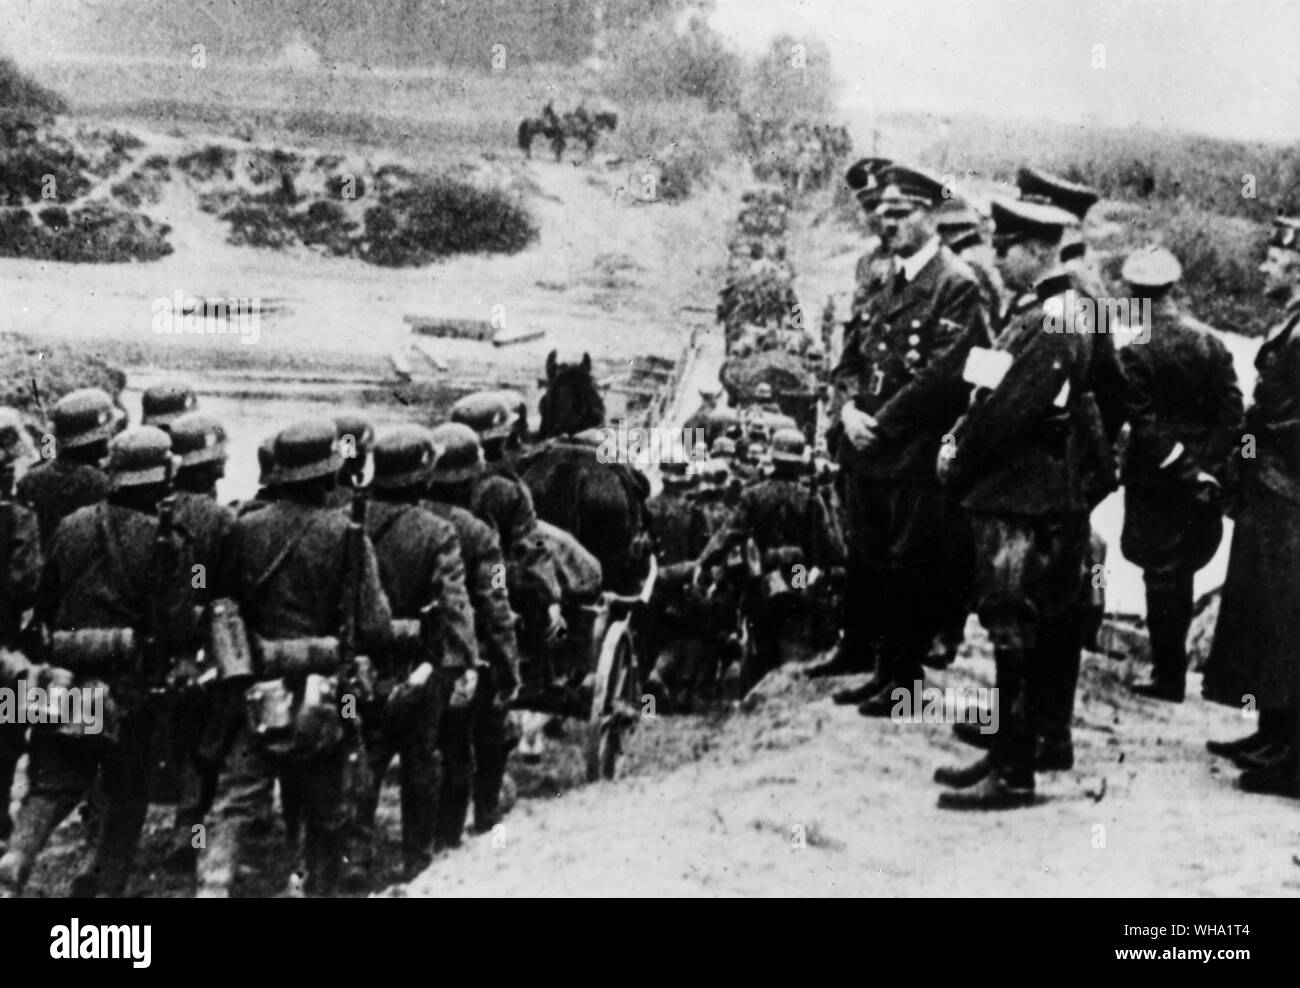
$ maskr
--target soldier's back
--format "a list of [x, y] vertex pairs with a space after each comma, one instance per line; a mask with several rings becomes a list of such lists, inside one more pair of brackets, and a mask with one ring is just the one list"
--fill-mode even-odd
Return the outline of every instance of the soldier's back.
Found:
[[79, 509], [100, 502], [108, 495], [110, 486], [107, 475], [96, 467], [86, 464], [72, 463], [56, 458], [33, 466], [17, 483], [16, 499], [31, 508], [36, 514], [43, 544], [48, 544], [61, 521]]
[[433, 576], [442, 556], [459, 546], [455, 524], [422, 505], [377, 500], [368, 505], [367, 528], [374, 546], [379, 566], [380, 580], [388, 597], [395, 618], [414, 617], [426, 605]]
[[56, 629], [136, 627], [147, 619], [153, 582], [154, 546], [158, 523], [156, 515], [102, 502], [76, 510], [60, 523], [49, 547], [41, 596], [49, 596], [47, 617]]
[[239, 598], [250, 629], [271, 638], [306, 637], [337, 634], [345, 569], [346, 534], [349, 522], [343, 512], [320, 505], [284, 500], [238, 517], [232, 529], [233, 555]]

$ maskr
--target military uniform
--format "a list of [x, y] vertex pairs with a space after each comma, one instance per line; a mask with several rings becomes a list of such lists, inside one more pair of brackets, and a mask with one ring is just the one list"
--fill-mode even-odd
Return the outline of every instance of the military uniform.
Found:
[[969, 347], [986, 343], [988, 334], [981, 290], [971, 270], [934, 238], [905, 265], [899, 261], [887, 287], [870, 295], [848, 332], [842, 357], [833, 377], [840, 398], [877, 419], [877, 443], [863, 452], [845, 438], [838, 441], [850, 559], [842, 652], [875, 652], [877, 676], [865, 689], [844, 694], [842, 702], [868, 699], [895, 682], [909, 684], [918, 678], [933, 635], [947, 623], [952, 606], [938, 597], [967, 598], [971, 567], [969, 537], [963, 516], [934, 478], [934, 462], [945, 434], [964, 408], [969, 388], [960, 375]]
[[[67, 682], [82, 690], [94, 690], [102, 703], [102, 719], [96, 726], [84, 711], [80, 723], [37, 724], [32, 729], [27, 793], [8, 852], [0, 862], [0, 888], [12, 894], [22, 889], [46, 840], [100, 777], [106, 798], [90, 869], [79, 881], [81, 889], [116, 898], [123, 895], [148, 807], [150, 744], [157, 707], [150, 693], [167, 670], [146, 668], [139, 648], [124, 655], [91, 654], [84, 644], [73, 653], [57, 647], [48, 659], [52, 667], [71, 666]], [[114, 629], [156, 636], [165, 646], [193, 646], [182, 637], [192, 630], [187, 558], [176, 534], [159, 547], [159, 520], [153, 511], [170, 478], [169, 441], [159, 429], [144, 427], [125, 432], [111, 445], [110, 468], [115, 490], [111, 500], [75, 511], [60, 524], [51, 542], [37, 593], [35, 619], [56, 634], [74, 632], [102, 643]]]
[[[419, 872], [432, 861], [441, 777], [438, 749], [439, 730], [451, 682], [478, 663], [473, 613], [466, 588], [465, 567], [455, 526], [419, 503], [418, 489], [427, 481], [434, 462], [434, 446], [428, 430], [407, 425], [380, 437], [374, 450], [376, 498], [367, 514], [368, 533], [375, 548], [381, 580], [395, 621], [423, 621], [420, 645], [413, 654], [409, 644], [398, 653], [374, 655], [378, 679], [373, 706], [362, 715], [370, 783], [358, 800], [356, 820], [368, 843], [373, 842], [373, 824], [383, 776], [395, 756], [399, 758], [404, 868], [409, 876]], [[432, 606], [432, 622], [422, 615]]]
[[[370, 654], [385, 646], [391, 634], [391, 611], [381, 585], [373, 547], [365, 535], [350, 545], [348, 519], [325, 503], [325, 494], [340, 466], [333, 427], [312, 422], [289, 427], [275, 439], [274, 457], [283, 495], [278, 501], [237, 518], [224, 552], [217, 594], [236, 600], [259, 658], [261, 684], [249, 695], [275, 697], [281, 681], [292, 696], [294, 714], [288, 726], [272, 720], [241, 724], [225, 761], [211, 815], [207, 845], [199, 860], [200, 894], [222, 896], [230, 894], [247, 849], [250, 824], [269, 818], [274, 783], [278, 775], [282, 788], [301, 810], [306, 828], [305, 850], [309, 891], [328, 895], [339, 886], [345, 823], [344, 770], [348, 753], [345, 725], [318, 676], [337, 676], [339, 642], [334, 638], [327, 665], [314, 674], [267, 668], [267, 652], [290, 647], [294, 640], [331, 638], [340, 634], [353, 604], [357, 646]], [[355, 580], [355, 601], [346, 598], [349, 571]], [[308, 697], [308, 686], [321, 689], [318, 696]]]
[[757, 638], [753, 666], [742, 670], [741, 690], [746, 690], [778, 662], [777, 648], [783, 635], [788, 636], [813, 612], [806, 595], [816, 570], [822, 574], [844, 563], [846, 551], [830, 513], [816, 489], [800, 476], [807, 468], [803, 438], [796, 430], [781, 430], [773, 439], [773, 476], [753, 483], [742, 491], [738, 504], [725, 525], [713, 533], [700, 555], [697, 567], [707, 569], [734, 547], [753, 539], [763, 574], [779, 574], [779, 579], [763, 581], [761, 588], [750, 588], [742, 605], [748, 608]]
[[434, 430], [435, 443], [442, 449], [430, 489], [430, 509], [456, 526], [466, 570], [467, 589], [473, 609], [481, 665], [477, 673], [474, 691], [467, 703], [454, 702], [445, 715], [439, 742], [445, 767], [437, 830], [438, 847], [454, 846], [460, 843], [472, 793], [476, 831], [487, 831], [499, 821], [499, 796], [509, 754], [517, 743], [508, 720], [508, 702], [519, 690], [520, 672], [516, 614], [512, 611], [504, 577], [507, 569], [497, 529], [469, 512], [468, 506], [447, 500], [455, 493], [465, 494], [465, 483], [477, 475], [481, 458], [476, 434], [462, 423], [448, 423]]
[[[1223, 536], [1218, 491], [1241, 432], [1242, 399], [1230, 353], [1208, 326], [1180, 313], [1167, 295], [1154, 301], [1148, 341], [1130, 343], [1119, 352], [1127, 384], [1126, 399], [1131, 429], [1121, 474], [1125, 489], [1125, 516], [1120, 551], [1143, 570], [1154, 679], [1146, 693], [1163, 698], [1181, 701], [1185, 689], [1186, 661], [1185, 642], [1192, 616], [1194, 574], [1211, 560]], [[1141, 266], [1148, 259], [1137, 255], [1126, 267], [1125, 279], [1138, 291], [1151, 290], [1134, 279], [1150, 279]], [[1176, 261], [1168, 255], [1174, 267], [1161, 279], [1177, 280]]]
[[[970, 408], [953, 430], [952, 452], [940, 469], [971, 515], [977, 555], [976, 609], [994, 644], [1001, 720], [990, 757], [969, 781], [983, 783], [971, 793], [944, 793], [939, 805], [955, 808], [1022, 805], [1033, 796], [1037, 738], [1044, 733], [1050, 743], [1066, 746], [1081, 647], [1081, 576], [1089, 539], [1088, 513], [1092, 507], [1083, 478], [1103, 436], [1095, 432], [1094, 351], [1110, 344], [1090, 332], [1049, 332], [1072, 317], [1079, 286], [1067, 272], [1043, 277], [1033, 294], [1016, 302], [993, 350], [1008, 355], [1004, 371], [989, 381], [968, 373], [980, 387], [972, 397]], [[994, 216], [999, 228], [1031, 236], [1058, 236], [1076, 220], [1056, 207], [994, 201]], [[1106, 406], [1123, 396], [1105, 395]]]
[[[1240, 710], [1249, 698], [1260, 712], [1260, 728], [1281, 746], [1294, 744], [1296, 712], [1300, 705], [1297, 677], [1300, 664], [1300, 576], [1300, 466], [1300, 303], [1293, 302], [1282, 320], [1261, 345], [1254, 362], [1258, 374], [1251, 406], [1246, 411], [1243, 431], [1233, 454], [1235, 521], [1229, 564], [1211, 651], [1205, 670], [1205, 697]], [[1251, 437], [1254, 441], [1253, 458], [1246, 455]]]
[[697, 478], [690, 474], [687, 463], [670, 463], [663, 466], [663, 490], [647, 500], [645, 507], [646, 528], [659, 568], [659, 582], [651, 603], [651, 613], [646, 623], [650, 641], [649, 654], [659, 657], [650, 676], [652, 689], [658, 692], [675, 690], [679, 685], [689, 691], [689, 684], [681, 683], [683, 667], [695, 665], [687, 654], [690, 639], [699, 641], [705, 630], [700, 624], [700, 594], [692, 582], [695, 563], [709, 536], [706, 519], [693, 497]]
[[59, 400], [51, 414], [56, 442], [56, 456], [33, 467], [18, 481], [16, 499], [35, 512], [40, 528], [42, 545], [47, 547], [60, 521], [79, 508], [96, 503], [107, 495], [110, 483], [98, 464], [107, 451], [107, 443], [118, 431], [119, 413], [108, 394], [99, 389], [89, 388], [71, 392]]
[[[189, 871], [196, 857], [194, 839], [214, 799], [220, 765], [210, 752], [221, 750], [236, 718], [243, 715], [242, 704], [234, 705], [224, 691], [198, 683], [197, 655], [191, 653], [185, 673], [176, 677], [166, 710], [169, 751], [179, 779], [179, 792], [173, 826], [173, 862]], [[168, 419], [174, 455], [178, 456], [177, 489], [172, 498], [175, 523], [189, 541], [192, 561], [202, 575], [201, 588], [196, 591], [196, 603], [209, 603], [208, 589], [221, 571], [220, 552], [228, 540], [236, 518], [235, 510], [216, 501], [215, 478], [222, 473], [226, 456], [225, 430], [214, 418], [195, 412]]]
[[480, 658], [474, 693], [469, 703], [446, 710], [438, 737], [444, 771], [438, 808], [437, 847], [449, 847], [459, 845], [473, 796], [476, 828], [487, 829], [497, 821], [500, 784], [508, 754], [514, 747], [503, 711], [495, 717], [489, 712], [495, 698], [512, 695], [519, 683], [519, 658], [516, 637], [516, 622], [504, 583], [497, 575], [504, 573], [505, 565], [497, 533], [467, 510], [435, 499], [425, 503], [432, 512], [452, 523], [457, 532], [466, 571], [466, 584], [473, 611]]
[[[22, 420], [16, 411], [4, 407], [0, 412], [0, 649], [11, 650], [20, 648], [19, 637], [25, 613], [33, 604], [42, 566], [39, 524], [33, 512], [11, 500], [13, 463], [21, 454], [25, 436]], [[26, 729], [24, 724], [0, 723], [0, 844], [7, 842], [12, 829], [12, 820], [9, 814], [9, 799], [17, 763], [22, 753]], [[13, 680], [0, 684], [13, 689]]]

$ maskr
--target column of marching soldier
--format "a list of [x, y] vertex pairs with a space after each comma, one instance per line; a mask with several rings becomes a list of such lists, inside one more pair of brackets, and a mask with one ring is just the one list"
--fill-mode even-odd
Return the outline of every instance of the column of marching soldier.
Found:
[[0, 410], [5, 469], [3, 512], [3, 686], [74, 684], [101, 691], [106, 709], [101, 724], [40, 723], [29, 730], [26, 796], [14, 822], [6, 810], [27, 724], [7, 722], [0, 731], [0, 789], [4, 794], [0, 896], [20, 894], [51, 832], [85, 799], [96, 836], [86, 869], [73, 882], [74, 895], [123, 895], [144, 824], [158, 737], [180, 780], [168, 866], [195, 874], [200, 896], [231, 895], [251, 865], [250, 841], [268, 832], [277, 782], [288, 841], [302, 856], [308, 893], [327, 895], [364, 884], [376, 844], [375, 819], [383, 774], [399, 757], [403, 872], [409, 878], [427, 866], [436, 849], [459, 845], [473, 801], [475, 831], [489, 831], [500, 818], [499, 793], [513, 738], [506, 713], [519, 688], [518, 634], [551, 642], [564, 633], [555, 563], [511, 460], [517, 446], [519, 403], [514, 392], [485, 392], [462, 399], [437, 429], [401, 424], [378, 433], [358, 414], [291, 425], [259, 447], [260, 489], [252, 499], [226, 507], [215, 498], [226, 460], [226, 433], [183, 383], [167, 383], [144, 393], [142, 424], [130, 429], [106, 392], [77, 390], [60, 400], [51, 414], [56, 456], [27, 470], [14, 489], [14, 466], [32, 450], [21, 416]]
[[[107, 688], [111, 703], [103, 737], [84, 737], [67, 724], [32, 728], [27, 793], [0, 867], [0, 890], [20, 891], [48, 834], [93, 788], [97, 843], [79, 892], [122, 893], [147, 806], [148, 742], [162, 716], [184, 781], [174, 827], [178, 862], [196, 867], [201, 894], [229, 893], [278, 786], [290, 841], [302, 830], [309, 890], [328, 895], [369, 855], [379, 778], [395, 754], [401, 759], [403, 860], [409, 874], [461, 837], [472, 792], [477, 830], [491, 828], [510, 738], [505, 713], [519, 685], [515, 610], [541, 642], [563, 633], [557, 582], [527, 496], [510, 466], [519, 403], [499, 394], [470, 396], [437, 431], [401, 425], [378, 436], [356, 418], [290, 426], [261, 448], [262, 490], [231, 510], [216, 504], [225, 434], [182, 387], [147, 392], [144, 425], [124, 430], [107, 394], [80, 390], [61, 399], [52, 418], [58, 453], [9, 489], [28, 440], [16, 412], [0, 416], [7, 481], [2, 515], [4, 675], [11, 681], [74, 666], [77, 681]], [[937, 772], [945, 809], [989, 809], [1032, 803], [1035, 773], [1071, 767], [1074, 693], [1093, 600], [1088, 512], [1123, 479], [1126, 508], [1121, 550], [1144, 570], [1154, 668], [1146, 696], [1182, 700], [1193, 576], [1217, 548], [1224, 510], [1237, 521], [1222, 608], [1204, 683], [1208, 698], [1261, 711], [1255, 735], [1209, 748], [1242, 764], [1243, 790], [1296, 794], [1300, 560], [1300, 221], [1278, 219], [1262, 271], [1286, 317], [1259, 349], [1254, 403], [1244, 412], [1230, 357], [1214, 334], [1176, 308], [1177, 261], [1163, 249], [1140, 251], [1123, 266], [1128, 293], [1152, 304], [1142, 336], [1105, 325], [1061, 333], [1080, 300], [1103, 297], [1078, 231], [1096, 193], [1029, 168], [1019, 173], [1019, 198], [992, 201], [992, 245], [983, 244], [978, 216], [934, 176], [879, 159], [863, 159], [847, 174], [875, 232], [861, 264], [831, 405], [848, 564], [840, 647], [812, 675], [870, 672], [868, 682], [834, 696], [868, 716], [888, 716], [897, 689], [915, 690], [926, 666], [948, 663], [971, 611], [994, 641], [1002, 727], [978, 762]], [[697, 575], [739, 538], [773, 533], [771, 548], [808, 541], [809, 558], [835, 563], [836, 524], [807, 525], [806, 450], [798, 432], [771, 440], [772, 473], [727, 499], [722, 465], [704, 473], [718, 516], [678, 561]], [[0, 731], [0, 785], [8, 792], [25, 730], [7, 723]], [[354, 695], [364, 704], [360, 738], [338, 711]], [[694, 481], [666, 469], [667, 500]], [[370, 460], [369, 511], [354, 494]], [[349, 681], [337, 683], [341, 659], [361, 656]], [[1127, 422], [1127, 441], [1118, 471], [1114, 446]], [[236, 609], [254, 647], [240, 646]]]

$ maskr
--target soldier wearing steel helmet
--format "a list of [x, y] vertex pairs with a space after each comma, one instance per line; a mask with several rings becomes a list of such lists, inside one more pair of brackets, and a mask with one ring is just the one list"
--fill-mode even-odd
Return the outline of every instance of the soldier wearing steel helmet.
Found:
[[143, 392], [141, 400], [142, 413], [141, 424], [154, 426], [164, 431], [169, 431], [172, 423], [178, 418], [198, 410], [198, 401], [197, 394], [189, 383], [179, 380], [166, 380], [150, 386]]
[[453, 523], [433, 512], [426, 503], [427, 487], [435, 469], [437, 453], [433, 433], [420, 425], [401, 425], [378, 432], [373, 447], [373, 499], [365, 522], [378, 559], [380, 579], [391, 607], [397, 633], [392, 648], [374, 653], [375, 692], [362, 716], [365, 755], [369, 761], [368, 784], [353, 794], [355, 832], [350, 865], [362, 870], [375, 854], [375, 819], [382, 781], [393, 759], [399, 757], [403, 871], [409, 879], [424, 869], [432, 860], [442, 777], [438, 741], [443, 714], [455, 680], [478, 664], [477, 643], [459, 536]]
[[110, 444], [107, 468], [111, 491], [106, 500], [74, 511], [60, 523], [50, 543], [37, 594], [34, 619], [50, 633], [52, 644], [45, 655], [48, 665], [28, 676], [93, 692], [102, 704], [100, 719], [34, 725], [28, 771], [29, 787], [8, 852], [0, 861], [0, 895], [20, 893], [48, 837], [101, 777], [104, 787], [103, 815], [89, 868], [74, 883], [82, 894], [123, 895], [145, 819], [149, 795], [150, 743], [158, 711], [153, 692], [165, 670], [146, 668], [145, 636], [181, 650], [194, 647], [188, 559], [179, 533], [160, 532], [159, 506], [170, 490], [175, 465], [167, 435], [155, 427], [137, 427], [117, 435]]
[[520, 689], [520, 664], [515, 615], [510, 606], [506, 576], [507, 568], [497, 530], [469, 510], [474, 482], [485, 467], [476, 431], [463, 424], [451, 422], [432, 430], [438, 457], [428, 485], [428, 508], [456, 527], [466, 571], [467, 589], [473, 612], [480, 664], [457, 685], [440, 729], [439, 746], [443, 760], [443, 777], [436, 832], [437, 847], [444, 848], [460, 844], [472, 798], [476, 831], [489, 831], [500, 819], [499, 796], [508, 757], [517, 742], [509, 727], [508, 712]]
[[1244, 404], [1230, 353], [1211, 328], [1180, 311], [1172, 294], [1182, 272], [1176, 257], [1160, 247], [1134, 252], [1124, 263], [1122, 277], [1134, 299], [1150, 311], [1149, 322], [1116, 337], [1130, 342], [1120, 350], [1130, 431], [1121, 473], [1125, 489], [1124, 527], [1120, 545], [1123, 555], [1143, 569], [1152, 660], [1152, 680], [1135, 688], [1142, 695], [1177, 702], [1184, 698], [1187, 660], [1185, 643], [1193, 612], [1193, 577], [1214, 555], [1222, 538], [1221, 491], [1230, 455], [1239, 441]]
[[16, 499], [36, 513], [43, 545], [48, 545], [60, 521], [78, 509], [101, 501], [109, 492], [109, 481], [99, 464], [107, 457], [109, 440], [116, 434], [119, 412], [106, 392], [94, 387], [70, 392], [57, 402], [52, 412], [53, 444], [48, 443], [49, 436], [42, 442], [41, 453], [45, 459], [22, 476], [16, 487]]
[[[13, 688], [23, 665], [20, 637], [25, 612], [33, 605], [42, 565], [39, 525], [35, 513], [13, 500], [14, 471], [35, 454], [19, 411], [0, 406], [0, 687]], [[7, 843], [14, 824], [9, 814], [9, 798], [17, 763], [22, 753], [26, 727], [22, 724], [7, 722], [0, 725], [0, 844]], [[6, 652], [12, 654], [13, 668], [3, 658]]]
[[[805, 438], [797, 429], [780, 429], [774, 436], [770, 447], [771, 475], [744, 487], [735, 510], [725, 525], [712, 535], [696, 561], [696, 572], [701, 575], [733, 549], [752, 539], [763, 573], [778, 573], [794, 590], [809, 590], [831, 567], [843, 565], [845, 548], [828, 509], [815, 486], [807, 482], [810, 464]], [[762, 638], [755, 667], [745, 670], [741, 688], [746, 689], [774, 664], [780, 624], [792, 616], [784, 605], [794, 605], [800, 594], [790, 592], [768, 607], [755, 607], [754, 615]]]
[[[224, 475], [227, 454], [225, 429], [219, 421], [203, 412], [191, 412], [171, 420], [169, 426], [173, 454], [177, 459], [172, 500], [176, 524], [191, 539], [192, 587], [196, 592], [196, 604], [209, 602], [208, 588], [221, 569], [220, 554], [235, 523], [235, 511], [217, 501], [216, 484]], [[167, 710], [169, 747], [181, 785], [173, 824], [171, 865], [190, 872], [197, 857], [193, 838], [215, 797], [219, 765], [208, 749], [209, 732], [220, 734], [232, 714], [243, 712], [228, 710], [219, 691], [200, 685], [196, 653], [185, 654], [175, 673]]]
[[[277, 434], [272, 446], [278, 499], [237, 519], [221, 555], [221, 570], [214, 593], [237, 602], [254, 648], [254, 684], [247, 694], [251, 715], [230, 740], [208, 824], [207, 841], [199, 856], [199, 894], [222, 898], [234, 892], [255, 822], [268, 818], [276, 777], [285, 791], [294, 791], [305, 827], [306, 891], [327, 896], [338, 890], [342, 871], [346, 820], [344, 788], [349, 733], [344, 698], [339, 695], [339, 680], [352, 647], [368, 655], [383, 649], [392, 637], [391, 614], [371, 540], [328, 502], [342, 464], [333, 423], [312, 421], [293, 424]], [[285, 703], [294, 713], [285, 721]]]
[[539, 645], [556, 641], [564, 632], [564, 620], [561, 613], [561, 589], [557, 565], [546, 540], [538, 536], [536, 515], [531, 494], [514, 470], [512, 455], [518, 443], [521, 400], [517, 394], [502, 391], [474, 393], [461, 399], [452, 407], [450, 421], [469, 426], [478, 435], [485, 465], [472, 480], [469, 507], [479, 517], [496, 527], [508, 565], [507, 579], [513, 605], [524, 617], [528, 634], [538, 639]]

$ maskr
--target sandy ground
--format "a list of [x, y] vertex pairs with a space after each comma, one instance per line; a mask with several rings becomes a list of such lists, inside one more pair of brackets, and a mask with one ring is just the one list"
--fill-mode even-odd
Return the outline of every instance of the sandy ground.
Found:
[[[391, 894], [473, 896], [1207, 896], [1295, 894], [1300, 878], [1290, 856], [1300, 845], [1293, 801], [1241, 794], [1231, 786], [1232, 768], [1204, 753], [1203, 740], [1253, 731], [1239, 716], [1196, 699], [1177, 707], [1129, 698], [1120, 685], [1138, 670], [1091, 654], [1085, 668], [1075, 726], [1076, 770], [1039, 777], [1039, 805], [1010, 813], [955, 814], [937, 810], [933, 768], [973, 759], [977, 753], [954, 739], [946, 725], [867, 720], [829, 701], [830, 691], [847, 681], [810, 683], [789, 666], [765, 679], [755, 708], [734, 715], [700, 742], [688, 717], [644, 722], [631, 744], [628, 761], [638, 765], [640, 748], [668, 745], [667, 735], [685, 730], [690, 741], [685, 763], [668, 769], [635, 769], [629, 777], [568, 792], [558, 799], [522, 801], [494, 836], [476, 839], [460, 852], [440, 859], [417, 883]], [[935, 684], [987, 685], [993, 673], [973, 625], [970, 648]]]

